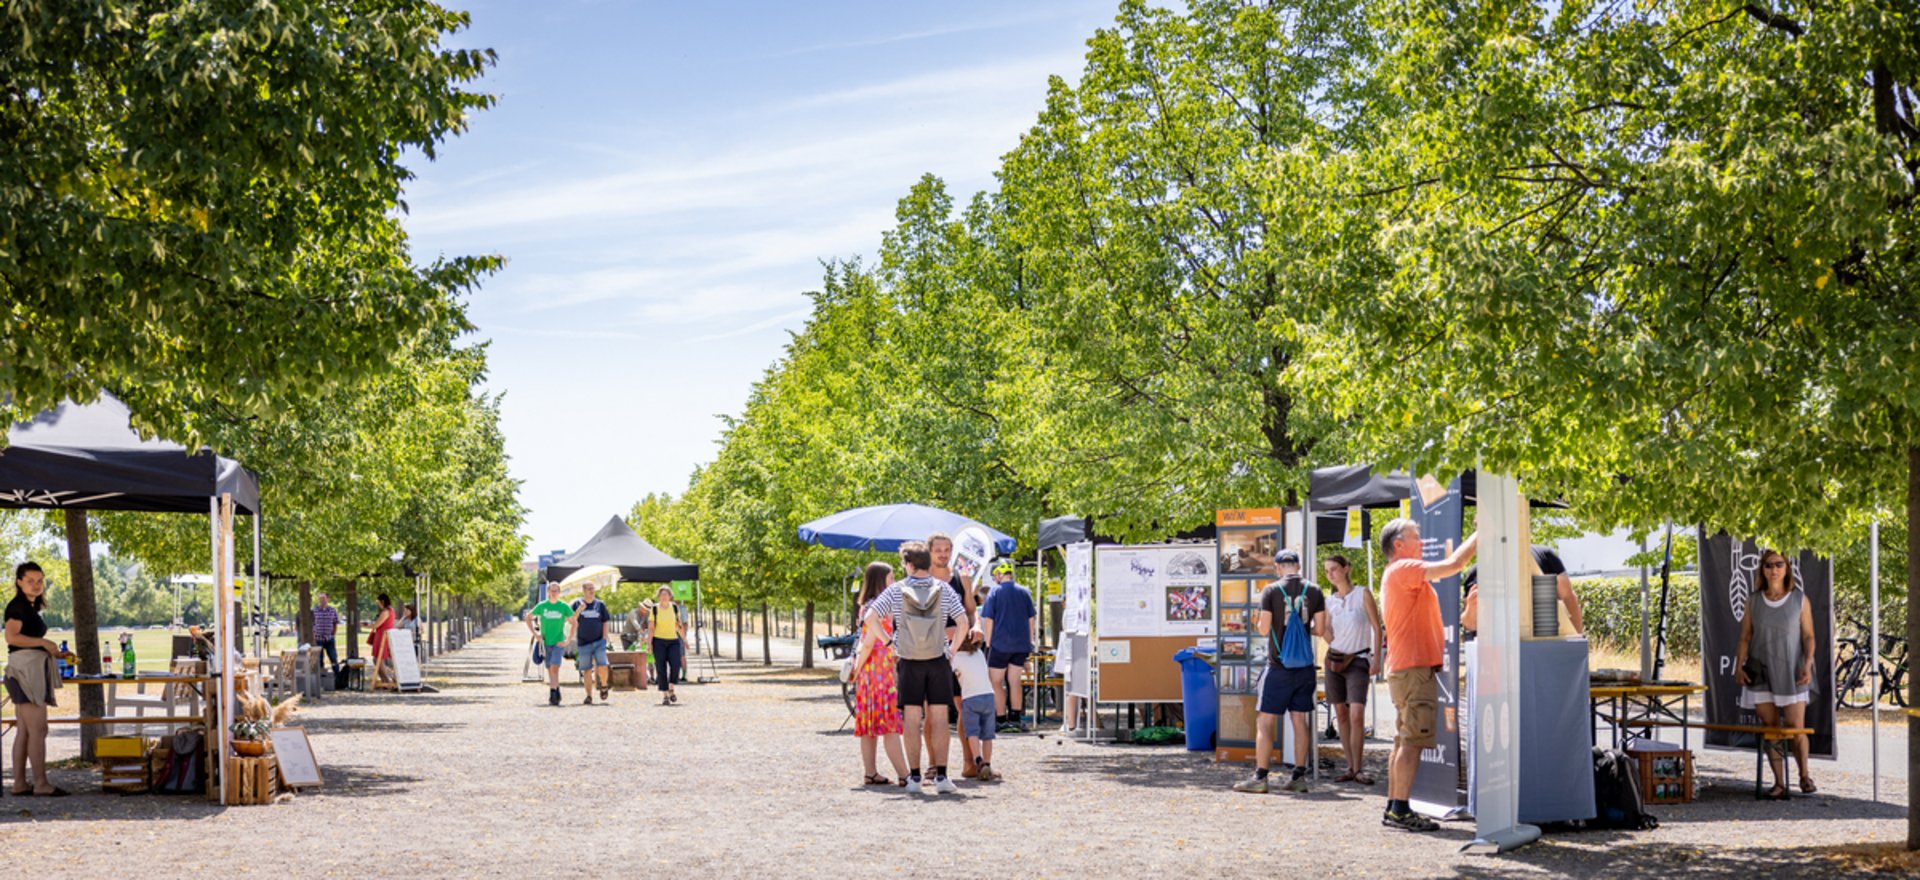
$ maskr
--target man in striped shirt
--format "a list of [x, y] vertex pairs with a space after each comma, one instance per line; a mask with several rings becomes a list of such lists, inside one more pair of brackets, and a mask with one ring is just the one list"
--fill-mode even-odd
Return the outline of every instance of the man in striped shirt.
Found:
[[323, 649], [330, 663], [330, 670], [337, 674], [339, 667], [335, 635], [340, 619], [339, 611], [331, 606], [328, 594], [323, 592], [317, 595], [318, 606], [311, 610], [313, 644]]

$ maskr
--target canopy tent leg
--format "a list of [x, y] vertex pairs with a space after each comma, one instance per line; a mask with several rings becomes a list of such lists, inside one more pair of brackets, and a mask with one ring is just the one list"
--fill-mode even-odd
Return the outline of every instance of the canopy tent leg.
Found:
[[1870, 524], [1870, 599], [1871, 612], [1868, 662], [1872, 696], [1871, 709], [1872, 801], [1878, 803], [1880, 799], [1880, 777], [1879, 726], [1881, 687], [1878, 651], [1881, 624], [1879, 602], [1879, 524], [1877, 519]]

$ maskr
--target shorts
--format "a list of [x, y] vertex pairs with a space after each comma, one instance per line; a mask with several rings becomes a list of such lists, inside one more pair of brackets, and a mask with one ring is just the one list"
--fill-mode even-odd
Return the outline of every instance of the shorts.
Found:
[[995, 697], [992, 693], [963, 698], [961, 709], [961, 718], [968, 737], [987, 742], [993, 741], [996, 737], [996, 708]]
[[1269, 665], [1263, 677], [1261, 691], [1257, 709], [1259, 713], [1278, 715], [1288, 712], [1311, 713], [1317, 682], [1316, 668], [1310, 667], [1294, 669]]
[[1421, 748], [1430, 748], [1436, 744], [1437, 696], [1436, 673], [1440, 667], [1413, 667], [1387, 673], [1387, 680], [1391, 698], [1397, 714], [1396, 745], [1406, 745]]
[[987, 656], [989, 669], [1005, 669], [1010, 667], [1025, 668], [1030, 657], [1030, 651], [1010, 652], [1004, 652], [989, 648]]
[[581, 643], [577, 648], [577, 665], [580, 670], [587, 671], [597, 667], [610, 667], [607, 641], [603, 638], [592, 642]]
[[898, 704], [901, 708], [927, 706], [948, 706], [955, 700], [954, 678], [950, 663], [944, 656], [926, 660], [898, 659], [896, 669], [896, 684], [898, 692]]
[[563, 643], [559, 644], [544, 645], [545, 659], [545, 666], [549, 668], [557, 668], [562, 665], [565, 659]]
[[1356, 656], [1342, 672], [1336, 673], [1329, 669], [1326, 674], [1325, 687], [1327, 702], [1333, 705], [1349, 704], [1366, 705], [1369, 695], [1368, 680], [1371, 674], [1371, 665], [1369, 656]]

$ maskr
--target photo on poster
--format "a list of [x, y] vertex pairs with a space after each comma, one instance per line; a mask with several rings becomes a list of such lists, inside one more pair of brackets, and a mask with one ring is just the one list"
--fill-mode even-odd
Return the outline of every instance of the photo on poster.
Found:
[[1223, 608], [1221, 611], [1220, 630], [1223, 635], [1244, 635], [1250, 631], [1250, 610], [1243, 608]]
[[1248, 656], [1248, 642], [1243, 639], [1223, 639], [1220, 644], [1220, 655], [1222, 662], [1229, 662], [1244, 661]]
[[1277, 572], [1273, 558], [1279, 547], [1278, 533], [1270, 528], [1254, 529], [1220, 529], [1218, 533], [1219, 571], [1222, 576], [1274, 576]]
[[1209, 563], [1211, 553], [1197, 551], [1175, 552], [1166, 562], [1165, 576], [1170, 580], [1186, 583], [1211, 583], [1214, 579], [1214, 574]]
[[1221, 580], [1220, 585], [1220, 594], [1219, 601], [1222, 606], [1242, 606], [1248, 604], [1251, 594], [1249, 588], [1250, 582], [1243, 580]]
[[1207, 585], [1186, 586], [1165, 586], [1165, 613], [1167, 622], [1191, 623], [1209, 620], [1213, 611], [1211, 603], [1211, 587]]

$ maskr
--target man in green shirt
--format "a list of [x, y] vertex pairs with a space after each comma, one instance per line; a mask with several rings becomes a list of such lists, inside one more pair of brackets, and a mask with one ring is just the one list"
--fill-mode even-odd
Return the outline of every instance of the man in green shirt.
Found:
[[559, 668], [564, 660], [564, 648], [568, 638], [569, 623], [574, 614], [573, 608], [567, 603], [558, 601], [551, 597], [556, 585], [548, 584], [547, 599], [531, 609], [526, 619], [529, 630], [539, 639], [544, 647], [545, 662], [550, 688], [549, 705], [560, 706]]

